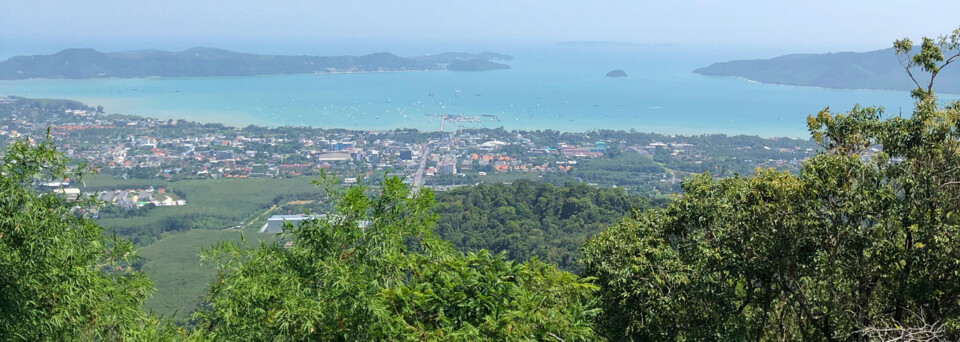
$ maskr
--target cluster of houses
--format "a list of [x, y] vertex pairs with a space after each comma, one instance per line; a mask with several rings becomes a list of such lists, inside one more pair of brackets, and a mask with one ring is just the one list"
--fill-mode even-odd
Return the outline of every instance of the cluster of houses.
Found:
[[124, 209], [128, 209], [139, 208], [149, 204], [156, 206], [176, 206], [185, 205], [186, 201], [178, 198], [175, 194], [166, 193], [165, 188], [155, 189], [151, 187], [146, 189], [118, 189], [110, 191], [90, 192], [83, 192], [78, 188], [74, 187], [70, 187], [70, 179], [59, 182], [51, 182], [41, 184], [52, 192], [65, 196], [67, 200], [75, 201], [81, 198], [89, 198], [93, 197], [98, 201], [104, 204], [117, 206]]
[[97, 199], [102, 202], [118, 206], [125, 209], [129, 209], [142, 207], [148, 204], [152, 204], [156, 206], [175, 206], [186, 205], [186, 200], [178, 199], [175, 195], [166, 193], [165, 189], [161, 188], [156, 190], [152, 188], [146, 189], [119, 189], [111, 191], [102, 191], [97, 193]]

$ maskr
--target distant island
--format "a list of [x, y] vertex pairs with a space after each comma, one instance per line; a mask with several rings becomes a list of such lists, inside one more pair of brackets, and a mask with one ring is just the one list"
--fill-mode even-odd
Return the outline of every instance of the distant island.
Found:
[[509, 69], [509, 65], [492, 62], [513, 60], [511, 56], [489, 52], [474, 54], [459, 52], [449, 52], [433, 55], [402, 57], [388, 53], [377, 53], [360, 56], [296, 56], [248, 54], [219, 49], [198, 47], [178, 52], [151, 50], [105, 53], [90, 49], [68, 49], [52, 55], [16, 56], [0, 63], [0, 79], [9, 80], [39, 78], [58, 79], [172, 77], [249, 76], [279, 74], [292, 74], [447, 70], [454, 71], [475, 71]]
[[490, 52], [483, 52], [478, 54], [474, 54], [459, 52], [443, 52], [445, 53], [423, 55], [421, 56], [408, 57], [408, 59], [423, 63], [438, 64], [448, 64], [453, 62], [462, 61], [480, 60], [485, 61], [510, 61], [514, 58], [508, 55]]
[[616, 70], [609, 71], [606, 75], [606, 77], [618, 78], [627, 77], [627, 75], [624, 71], [620, 69], [616, 69]]
[[668, 43], [640, 43], [628, 42], [608, 41], [586, 40], [582, 40], [580, 41], [569, 41], [559, 42], [554, 45], [561, 46], [595, 48], [600, 47], [629, 47], [638, 48], [636, 47], [652, 48], [669, 47], [674, 46], [674, 44]]
[[[764, 83], [831, 88], [856, 89], [912, 90], [915, 86], [901, 67], [892, 48], [867, 52], [850, 52], [819, 54], [792, 54], [769, 59], [743, 60], [716, 63], [706, 67], [694, 70], [695, 73], [712, 76], [733, 76]], [[942, 93], [960, 94], [960, 68], [946, 68], [937, 78], [935, 88]], [[926, 74], [916, 76], [926, 78]]]
[[510, 69], [511, 67], [506, 64], [498, 63], [486, 60], [480, 60], [476, 59], [474, 60], [458, 60], [450, 62], [446, 67], [448, 71], [482, 71], [491, 70]]

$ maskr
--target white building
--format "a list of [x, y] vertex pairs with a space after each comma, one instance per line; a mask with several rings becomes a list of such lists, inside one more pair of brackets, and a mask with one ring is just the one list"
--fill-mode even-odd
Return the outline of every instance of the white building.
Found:
[[274, 215], [268, 218], [267, 222], [260, 230], [261, 233], [281, 233], [286, 222], [290, 222], [295, 228], [302, 222], [308, 220], [325, 218], [326, 215], [304, 215]]

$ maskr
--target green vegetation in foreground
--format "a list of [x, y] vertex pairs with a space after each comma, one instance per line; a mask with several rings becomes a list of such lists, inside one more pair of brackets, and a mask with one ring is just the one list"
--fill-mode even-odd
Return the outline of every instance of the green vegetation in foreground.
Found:
[[[202, 304], [202, 298], [210, 282], [215, 279], [215, 268], [211, 265], [201, 266], [200, 255], [203, 249], [207, 249], [224, 241], [234, 243], [241, 243], [241, 232], [234, 230], [195, 230], [186, 232], [166, 235], [162, 240], [140, 249], [139, 253], [143, 262], [141, 268], [142, 273], [154, 280], [157, 292], [146, 300], [145, 308], [149, 311], [177, 321], [185, 319]], [[248, 246], [254, 246], [264, 239], [271, 241], [275, 236], [248, 232], [242, 235]]]
[[[338, 340], [359, 341], [382, 340], [481, 340], [500, 341], [557, 339], [590, 340], [597, 338], [590, 322], [596, 311], [590, 308], [593, 286], [574, 275], [536, 260], [519, 263], [505, 260], [503, 255], [460, 252], [430, 232], [438, 217], [433, 211], [433, 193], [427, 189], [414, 193], [397, 177], [385, 179], [376, 195], [370, 197], [367, 185], [354, 186], [335, 195], [337, 219], [308, 221], [285, 233], [293, 244], [287, 248], [278, 242], [252, 249], [236, 244], [223, 244], [204, 254], [204, 260], [216, 263], [218, 280], [213, 283], [209, 304], [194, 316], [197, 323], [195, 337], [214, 340]], [[327, 188], [332, 193], [340, 188]]]
[[[773, 170], [760, 170], [751, 177], [713, 178], [705, 174], [683, 181], [684, 195], [664, 209], [640, 212], [591, 239], [583, 247], [584, 275], [597, 278], [600, 314], [596, 327], [612, 340], [669, 341], [733, 340], [738, 341], [955, 341], [960, 339], [960, 184], [960, 101], [941, 106], [932, 92], [933, 75], [929, 80], [917, 80], [916, 105], [913, 116], [882, 119], [882, 109], [856, 107], [847, 113], [835, 114], [826, 109], [808, 119], [809, 131], [825, 152], [803, 162], [799, 175]], [[933, 74], [960, 56], [960, 29], [937, 42], [925, 38], [920, 52], [911, 56], [912, 42], [899, 40], [894, 46], [908, 68], [915, 67]], [[941, 47], [954, 53], [944, 57]]]
[[[75, 210], [76, 203], [67, 202], [62, 196], [40, 195], [32, 188], [35, 181], [61, 180], [67, 177], [81, 179], [85, 166], [81, 165], [76, 172], [69, 172], [68, 161], [48, 137], [35, 145], [19, 139], [7, 147], [0, 168], [0, 245], [0, 339], [16, 341], [125, 340], [132, 341], [170, 339], [175, 332], [155, 317], [139, 309], [152, 289], [152, 282], [130, 265], [135, 259], [133, 244], [120, 238], [107, 239], [101, 227]], [[94, 205], [89, 199], [83, 199], [82, 205]]]
[[293, 200], [308, 199], [316, 199], [317, 190], [311, 183], [312, 177], [203, 180], [188, 180], [173, 182], [156, 182], [137, 180], [118, 180], [110, 179], [105, 176], [100, 176], [86, 182], [85, 191], [113, 189], [124, 189], [128, 186], [146, 186], [163, 187], [181, 196], [188, 203], [183, 206], [157, 207], [148, 211], [142, 216], [119, 218], [104, 218], [97, 221], [111, 232], [116, 232], [139, 245], [147, 245], [159, 239], [164, 232], [177, 231], [188, 231], [192, 229], [222, 229], [237, 226], [244, 222], [245, 226], [256, 227], [266, 222], [264, 218], [257, 222], [249, 222], [258, 218], [259, 214], [275, 205], [283, 204]]

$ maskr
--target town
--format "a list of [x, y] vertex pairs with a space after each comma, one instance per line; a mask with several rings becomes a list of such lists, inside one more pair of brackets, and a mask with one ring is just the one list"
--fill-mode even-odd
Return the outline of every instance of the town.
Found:
[[[707, 172], [718, 176], [750, 173], [757, 166], [795, 171], [800, 161], [815, 154], [818, 147], [807, 140], [715, 135], [680, 136], [620, 131], [601, 131], [574, 133], [551, 131], [507, 131], [501, 128], [426, 132], [406, 130], [363, 131], [301, 127], [256, 127], [235, 128], [217, 124], [157, 119], [105, 113], [103, 107], [91, 107], [75, 101], [0, 97], [0, 139], [8, 140], [21, 138], [42, 139], [47, 132], [71, 159], [95, 165], [98, 173], [121, 179], [157, 179], [171, 181], [199, 179], [262, 178], [308, 176], [326, 172], [348, 185], [362, 179], [375, 180], [386, 175], [400, 175], [416, 187], [426, 186], [439, 190], [480, 183], [509, 182], [519, 178], [538, 179], [554, 183], [583, 182], [598, 186], [623, 187], [629, 192], [656, 196], [678, 192], [678, 180], [687, 174]], [[117, 189], [97, 193], [99, 200], [127, 209], [152, 204], [157, 206], [184, 205], [185, 201], [160, 189]], [[63, 191], [70, 195], [79, 195], [79, 189], [67, 186]]]

